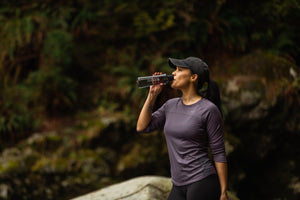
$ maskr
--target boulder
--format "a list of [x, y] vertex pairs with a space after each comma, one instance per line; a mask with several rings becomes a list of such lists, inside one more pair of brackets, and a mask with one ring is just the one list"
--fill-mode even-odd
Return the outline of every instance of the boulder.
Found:
[[[133, 178], [129, 180], [103, 188], [97, 191], [72, 199], [73, 200], [166, 200], [171, 190], [172, 186], [171, 179], [166, 177], [160, 176], [140, 176], [142, 177]], [[240, 200], [233, 191], [228, 191], [228, 196], [230, 200]]]
[[72, 199], [75, 200], [117, 200], [121, 199], [124, 200], [163, 200], [167, 199], [167, 197], [171, 189], [172, 185], [170, 178], [163, 177], [159, 176], [143, 176], [141, 177], [135, 178], [116, 184], [82, 196]]

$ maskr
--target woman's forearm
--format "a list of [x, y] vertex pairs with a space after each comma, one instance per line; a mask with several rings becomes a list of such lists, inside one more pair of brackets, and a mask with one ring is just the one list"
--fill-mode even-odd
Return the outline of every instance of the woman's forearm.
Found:
[[141, 131], [145, 129], [151, 121], [153, 107], [155, 103], [157, 96], [158, 95], [156, 95], [149, 93], [147, 98], [140, 113], [137, 123], [137, 128], [136, 126], [137, 131]]
[[227, 163], [215, 162], [216, 169], [218, 174], [219, 179], [221, 188], [221, 192], [222, 194], [226, 194], [227, 192]]
[[[138, 119], [136, 129], [138, 132], [144, 130], [148, 126], [151, 121], [152, 115], [152, 111], [157, 97], [162, 90], [163, 85], [161, 82], [160, 84], [154, 85], [150, 87], [148, 95], [146, 100], [144, 104]], [[160, 72], [156, 72], [152, 75], [154, 76], [163, 74]]]

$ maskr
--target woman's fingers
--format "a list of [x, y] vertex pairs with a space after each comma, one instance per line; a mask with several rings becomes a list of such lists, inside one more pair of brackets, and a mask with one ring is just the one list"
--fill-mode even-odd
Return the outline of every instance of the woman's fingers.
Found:
[[[152, 81], [153, 83], [154, 84], [150, 87], [150, 91], [155, 94], [158, 94], [162, 91], [163, 83], [161, 83], [159, 79], [155, 79], [155, 76]], [[161, 75], [163, 73], [161, 72], [157, 72], [153, 73], [153, 76]]]

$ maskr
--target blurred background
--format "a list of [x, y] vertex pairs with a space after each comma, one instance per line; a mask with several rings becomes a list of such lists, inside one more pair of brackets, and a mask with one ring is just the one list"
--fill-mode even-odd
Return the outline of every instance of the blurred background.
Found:
[[[207, 62], [211, 70], [211, 78], [219, 83], [221, 94], [229, 172], [229, 190], [242, 200], [293, 200], [300, 199], [300, 115], [300, 79], [299, 75], [300, 53], [300, 0], [209, 0], [195, 1], [174, 0], [162, 1], [136, 0], [67, 0], [63, 1], [51, 0], [1, 0], [0, 5], [0, 199], [69, 199], [127, 179], [143, 175], [153, 175], [170, 176], [167, 150], [162, 130], [146, 135], [138, 135], [135, 129], [137, 117], [149, 90], [136, 88], [136, 77], [150, 75], [156, 71], [167, 73], [173, 72], [167, 63], [167, 57], [182, 58], [195, 55]], [[156, 107], [178, 94], [167, 86], [159, 98]]]

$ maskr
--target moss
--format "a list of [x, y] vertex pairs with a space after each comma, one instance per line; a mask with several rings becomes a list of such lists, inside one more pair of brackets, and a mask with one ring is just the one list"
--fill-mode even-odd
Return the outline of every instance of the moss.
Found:
[[81, 135], [77, 135], [76, 138], [77, 143], [81, 146], [88, 146], [89, 142], [90, 144], [90, 139], [87, 135], [79, 134]]
[[289, 60], [283, 57], [267, 52], [260, 50], [256, 51], [239, 58], [222, 62], [222, 65], [217, 65], [212, 67], [213, 73], [211, 74], [217, 77], [213, 79], [223, 80], [227, 81], [230, 76], [245, 75], [249, 76], [249, 75], [258, 77], [265, 78], [267, 82], [275, 82], [275, 84], [281, 84], [283, 80], [288, 80], [288, 82], [292, 81], [292, 77], [290, 73], [290, 69], [293, 69], [295, 72], [300, 71], [295, 64]]
[[47, 138], [48, 141], [56, 142], [61, 141], [61, 137], [57, 135], [51, 135], [47, 136]]
[[26, 167], [30, 168], [41, 158], [41, 154], [40, 156], [37, 152], [30, 152], [26, 154], [24, 158], [24, 162]]
[[71, 170], [69, 166], [69, 160], [62, 157], [43, 157], [35, 162], [32, 166], [31, 169], [32, 172], [49, 173], [63, 173]]
[[[58, 145], [59, 146], [62, 142], [62, 137], [55, 132], [49, 132], [51, 133], [37, 134], [33, 135], [32, 137], [27, 140], [27, 145], [28, 145], [35, 150], [41, 152], [50, 151], [52, 152], [56, 150]], [[22, 147], [25, 147], [23, 143]]]
[[53, 159], [51, 162], [51, 165], [55, 171], [60, 173], [63, 172], [67, 172], [69, 168], [68, 162], [69, 163], [67, 159], [63, 158], [55, 158], [57, 159]]
[[11, 160], [7, 161], [5, 163], [1, 163], [0, 168], [0, 174], [14, 171], [18, 169], [19, 167], [19, 162], [18, 162], [14, 160]]
[[154, 150], [153, 147], [148, 145], [148, 146], [138, 143], [132, 145], [130, 151], [124, 155], [120, 158], [118, 163], [117, 166], [118, 171], [121, 172], [128, 169], [133, 169], [137, 167], [146, 163], [150, 163], [157, 159], [159, 152]]
[[294, 89], [299, 90], [300, 90], [300, 76], [298, 77], [293, 81], [292, 85]]
[[42, 170], [40, 169], [43, 169], [47, 164], [47, 160], [46, 158], [42, 158], [40, 159], [36, 162], [35, 163], [31, 168], [32, 173], [33, 172], [37, 172]]

